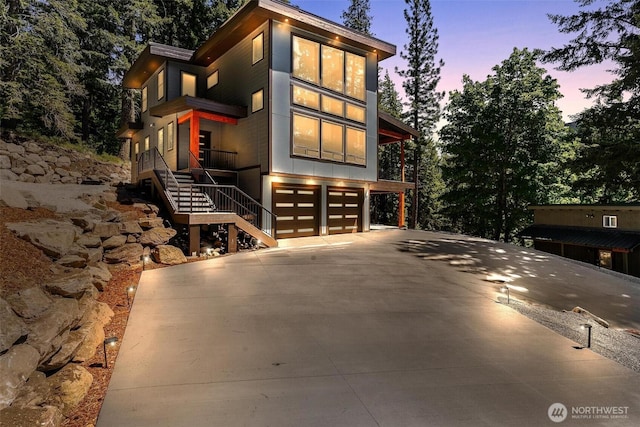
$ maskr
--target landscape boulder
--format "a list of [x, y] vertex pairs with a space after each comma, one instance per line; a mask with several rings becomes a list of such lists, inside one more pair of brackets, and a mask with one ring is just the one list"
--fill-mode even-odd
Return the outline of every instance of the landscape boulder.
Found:
[[105, 250], [113, 249], [122, 246], [127, 243], [127, 237], [123, 235], [117, 235], [108, 238], [102, 242], [102, 245]]
[[40, 364], [38, 368], [42, 371], [47, 372], [61, 368], [72, 360], [76, 354], [85, 337], [81, 327], [79, 330], [73, 330], [66, 334], [65, 339], [62, 343], [60, 349], [55, 353], [46, 361]]
[[93, 234], [103, 239], [107, 239], [114, 236], [120, 235], [120, 226], [118, 223], [108, 222], [99, 222], [94, 225]]
[[154, 228], [163, 227], [163, 219], [161, 218], [156, 217], [150, 218], [152, 217], [148, 217], [144, 218], [139, 218], [138, 223], [142, 229], [152, 229]]
[[24, 321], [14, 313], [9, 303], [0, 298], [0, 353], [8, 349], [19, 339], [28, 333], [28, 329]]
[[112, 276], [111, 272], [106, 267], [103, 263], [98, 263], [94, 266], [87, 267], [87, 269], [91, 275], [92, 279], [92, 284], [100, 291], [104, 291]]
[[35, 286], [21, 290], [11, 295], [7, 296], [6, 300], [11, 306], [14, 312], [15, 312], [22, 318], [26, 320], [32, 320], [38, 317], [48, 310], [52, 304], [52, 300], [50, 296], [44, 292], [40, 286]]
[[95, 289], [92, 282], [92, 277], [89, 271], [82, 270], [82, 271], [55, 277], [45, 284], [45, 288], [52, 294], [68, 298], [80, 299], [86, 293], [92, 293]]
[[56, 427], [62, 424], [64, 417], [58, 408], [51, 406], [30, 406], [26, 407], [10, 407], [0, 412], [0, 425], [4, 426], [19, 427], [30, 427], [35, 426], [52, 427]]
[[14, 189], [9, 187], [3, 186], [2, 191], [0, 191], [0, 206], [5, 206], [22, 209], [27, 209], [29, 206], [27, 201], [23, 195], [18, 191]]
[[49, 310], [33, 322], [29, 322], [27, 326], [29, 330], [26, 343], [38, 350], [42, 360], [46, 360], [59, 350], [60, 347], [65, 340], [64, 333], [76, 325], [81, 316], [78, 306], [77, 300], [70, 298], [53, 298], [53, 302]]
[[143, 232], [142, 228], [141, 227], [138, 222], [139, 221], [126, 221], [121, 223], [121, 233], [124, 234], [142, 234]]
[[51, 392], [47, 403], [60, 409], [63, 414], [66, 415], [85, 398], [93, 381], [93, 377], [83, 366], [72, 364], [68, 364], [60, 370], [47, 379], [51, 388]]
[[38, 365], [39, 354], [32, 346], [21, 344], [12, 347], [4, 354], [0, 356], [0, 392], [0, 411], [10, 406], [13, 401], [19, 393], [19, 389], [36, 369]]
[[47, 255], [56, 259], [61, 257], [67, 253], [73, 244], [77, 236], [81, 234], [79, 228], [67, 222], [57, 221], [51, 219], [38, 222], [6, 223], [6, 227], [14, 232], [21, 238], [31, 243], [42, 251]]
[[155, 248], [153, 254], [154, 260], [158, 263], [169, 265], [175, 265], [185, 263], [188, 261], [182, 251], [178, 248], [174, 246], [168, 245], [160, 245]]
[[140, 238], [140, 244], [147, 246], [151, 246], [166, 245], [172, 237], [173, 238], [178, 232], [172, 228], [156, 227], [149, 230], [143, 232]]
[[50, 392], [50, 387], [46, 379], [46, 374], [39, 371], [34, 371], [29, 377], [24, 385], [19, 389], [19, 393], [14, 400], [11, 408], [18, 407], [31, 407], [43, 405]]
[[85, 233], [80, 236], [77, 241], [77, 244], [83, 246], [87, 248], [99, 248], [102, 244], [102, 239], [98, 236], [91, 233]]
[[75, 268], [82, 268], [86, 267], [87, 263], [87, 259], [81, 256], [73, 254], [68, 254], [55, 261], [59, 264], [66, 267]]
[[128, 243], [120, 247], [105, 252], [103, 258], [104, 262], [111, 264], [127, 262], [127, 263], [132, 264], [140, 262], [140, 259], [143, 253], [143, 248], [141, 244], [137, 243]]

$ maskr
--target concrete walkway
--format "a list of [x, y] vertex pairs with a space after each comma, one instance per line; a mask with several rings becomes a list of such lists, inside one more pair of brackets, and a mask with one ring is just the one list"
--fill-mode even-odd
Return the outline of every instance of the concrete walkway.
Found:
[[[495, 301], [497, 285], [484, 281], [484, 275], [462, 272], [458, 264], [425, 258], [420, 248], [430, 241], [433, 246], [452, 240], [450, 235], [400, 230], [281, 241], [281, 247], [146, 272], [142, 276], [109, 389], [98, 420], [98, 427], [221, 426], [514, 426], [553, 425], [547, 412], [553, 403], [563, 403], [569, 413], [562, 425], [640, 426], [640, 375], [588, 350], [576, 350], [572, 342]], [[615, 418], [572, 419], [572, 409], [584, 415], [593, 407], [618, 412]]]

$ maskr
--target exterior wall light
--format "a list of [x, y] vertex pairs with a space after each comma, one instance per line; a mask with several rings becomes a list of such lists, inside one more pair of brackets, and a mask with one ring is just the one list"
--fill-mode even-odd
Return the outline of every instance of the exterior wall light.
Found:
[[587, 340], [587, 344], [586, 348], [590, 348], [591, 346], [591, 341], [592, 325], [586, 323], [581, 325], [581, 329], [585, 329], [588, 331]]
[[104, 360], [104, 366], [107, 370], [108, 369], [107, 350], [107, 345], [111, 346], [109, 347], [114, 347], [118, 341], [118, 337], [108, 337], [110, 338], [106, 338], [103, 342]]

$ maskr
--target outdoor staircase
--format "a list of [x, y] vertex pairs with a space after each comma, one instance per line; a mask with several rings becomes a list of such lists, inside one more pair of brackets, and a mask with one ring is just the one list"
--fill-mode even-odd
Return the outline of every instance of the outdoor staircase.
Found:
[[170, 197], [175, 203], [176, 211], [180, 213], [211, 213], [217, 210], [214, 204], [209, 197], [198, 188], [193, 186], [195, 180], [190, 172], [172, 172], [175, 179], [168, 182], [165, 190]]

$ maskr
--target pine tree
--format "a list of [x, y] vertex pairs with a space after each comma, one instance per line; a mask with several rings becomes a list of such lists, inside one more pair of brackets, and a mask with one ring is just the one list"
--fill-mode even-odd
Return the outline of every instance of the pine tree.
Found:
[[437, 213], [439, 209], [439, 193], [443, 187], [440, 171], [438, 155], [432, 133], [440, 115], [440, 102], [445, 94], [436, 90], [440, 77], [440, 70], [444, 64], [442, 60], [436, 61], [438, 46], [438, 34], [433, 22], [429, 0], [404, 0], [408, 7], [404, 12], [407, 27], [406, 31], [409, 38], [409, 44], [404, 46], [401, 56], [407, 63], [407, 69], [395, 70], [404, 79], [403, 86], [408, 102], [407, 121], [421, 134], [413, 154], [413, 175], [419, 191], [407, 198], [412, 212], [412, 226], [430, 229], [439, 228], [440, 222]]
[[370, 4], [369, 0], [351, 0], [348, 8], [342, 13], [341, 17], [345, 26], [367, 35], [373, 35], [371, 32], [371, 23], [373, 18], [370, 14]]

